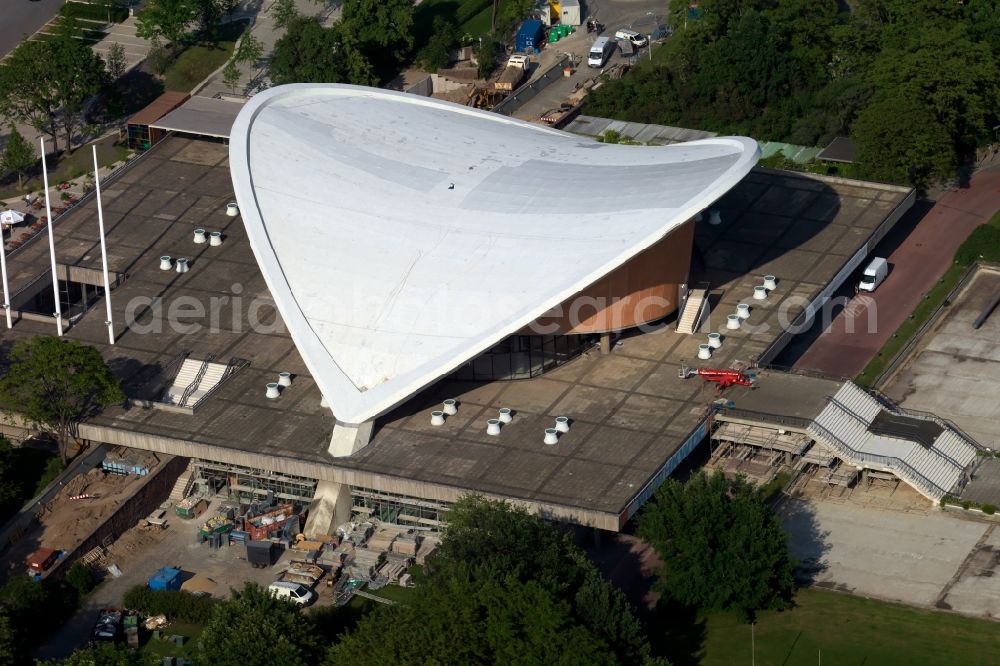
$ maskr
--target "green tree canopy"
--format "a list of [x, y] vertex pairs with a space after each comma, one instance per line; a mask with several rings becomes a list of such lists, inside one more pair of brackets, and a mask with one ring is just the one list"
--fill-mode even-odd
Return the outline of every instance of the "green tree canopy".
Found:
[[650, 649], [632, 608], [620, 590], [603, 580], [580, 548], [575, 545], [568, 533], [509, 503], [468, 496], [456, 503], [448, 514], [448, 528], [437, 554], [428, 566], [431, 585], [454, 580], [469, 580], [481, 583], [508, 583], [512, 580], [538, 585], [555, 599], [566, 604], [573, 621], [584, 627], [614, 654], [619, 663], [642, 663], [650, 659]]
[[16, 342], [8, 357], [9, 366], [7, 372], [0, 380], [0, 401], [10, 408], [21, 413], [29, 421], [54, 431], [59, 440], [61, 455], [65, 461], [68, 443], [76, 425], [83, 420], [95, 415], [109, 405], [122, 401], [124, 397], [118, 382], [96, 349], [73, 340], [47, 336], [38, 336]]
[[783, 608], [788, 604], [794, 584], [787, 546], [787, 538], [762, 492], [743, 479], [729, 480], [720, 471], [710, 475], [698, 473], [685, 483], [672, 479], [667, 480], [638, 516], [638, 534], [655, 549], [663, 563], [656, 585], [661, 594], [685, 604], [708, 610], [733, 610], [749, 620], [757, 610]]
[[100, 92], [107, 81], [107, 74], [103, 60], [93, 50], [87, 43], [67, 33], [59, 35], [54, 39], [45, 43], [50, 47], [53, 60], [52, 69], [52, 82], [61, 113], [62, 126], [65, 133], [67, 150], [73, 151], [72, 142], [75, 128], [83, 122], [80, 116], [86, 102]]
[[198, 646], [199, 663], [212, 664], [218, 666], [245, 666], [249, 664], [271, 664], [285, 666], [310, 666], [318, 661], [321, 652], [311, 624], [294, 603], [276, 598], [255, 584], [249, 582], [240, 590], [234, 590], [228, 602], [218, 605], [199, 639]]
[[124, 646], [105, 643], [101, 643], [94, 646], [75, 650], [68, 658], [46, 662], [54, 666], [142, 666], [150, 663], [143, 655]]
[[37, 130], [48, 134], [51, 138], [54, 150], [59, 151], [58, 130], [58, 115], [60, 103], [55, 83], [55, 57], [48, 41], [29, 40], [20, 44], [5, 60], [0, 70], [0, 113], [10, 122], [23, 122], [29, 124]]
[[511, 576], [502, 580], [472, 581], [468, 579], [453, 578], [420, 587], [411, 601], [378, 609], [363, 619], [357, 627], [329, 650], [325, 663], [329, 666], [344, 664], [434, 664], [462, 666], [502, 664], [516, 665], [551, 664], [562, 665], [636, 663], [619, 661], [606, 643], [575, 617], [568, 603], [559, 599], [537, 582], [523, 582]]
[[12, 127], [10, 132], [5, 141], [2, 155], [0, 155], [0, 168], [15, 173], [17, 177], [19, 190], [23, 185], [23, 178], [26, 172], [33, 167], [38, 160], [35, 155], [34, 149], [15, 127]]
[[137, 35], [145, 39], [149, 39], [162, 37], [172, 42], [178, 42], [187, 31], [187, 26], [197, 17], [197, 8], [192, 0], [148, 0], [137, 18]]
[[398, 67], [409, 56], [414, 44], [413, 30], [414, 14], [414, 3], [410, 0], [344, 0], [342, 8], [342, 22], [347, 32], [355, 36], [361, 50], [378, 71], [388, 68]]
[[339, 23], [329, 28], [323, 28], [314, 18], [298, 17], [290, 23], [285, 34], [277, 41], [269, 66], [269, 74], [272, 82], [277, 85], [289, 83], [308, 82], [352, 83], [360, 85], [372, 85], [378, 82], [371, 65], [360, 50], [350, 31]]

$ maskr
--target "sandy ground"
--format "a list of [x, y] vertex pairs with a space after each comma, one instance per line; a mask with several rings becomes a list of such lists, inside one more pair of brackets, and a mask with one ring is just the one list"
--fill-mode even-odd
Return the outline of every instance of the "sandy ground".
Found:
[[[47, 547], [59, 550], [70, 550], [111, 515], [146, 477], [109, 475], [99, 468], [95, 468], [70, 480], [56, 496], [43, 507], [33, 528], [0, 556], [0, 572], [4, 575], [21, 571], [28, 556], [38, 548]], [[151, 455], [145, 461], [152, 469], [159, 461]], [[68, 498], [80, 495], [91, 495], [92, 497], [73, 500]]]

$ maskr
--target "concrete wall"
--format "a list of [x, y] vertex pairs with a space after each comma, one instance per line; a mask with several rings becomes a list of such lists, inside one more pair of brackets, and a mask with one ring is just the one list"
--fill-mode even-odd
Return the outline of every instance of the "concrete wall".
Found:
[[189, 460], [183, 457], [169, 457], [164, 460], [136, 485], [133, 491], [105, 521], [97, 527], [74, 548], [66, 553], [53, 568], [46, 573], [47, 577], [60, 576], [77, 560], [92, 549], [100, 545], [106, 540], [115, 540], [149, 514], [167, 499], [177, 479], [187, 467]]

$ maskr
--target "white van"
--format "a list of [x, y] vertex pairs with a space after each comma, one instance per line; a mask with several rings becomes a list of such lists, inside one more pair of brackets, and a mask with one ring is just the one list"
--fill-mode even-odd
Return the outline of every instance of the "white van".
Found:
[[599, 37], [592, 45], [588, 54], [588, 58], [587, 63], [589, 67], [602, 68], [613, 52], [616, 47], [616, 42], [608, 37]]
[[872, 292], [883, 282], [888, 273], [888, 261], [884, 258], [874, 257], [864, 270], [860, 281], [858, 285], [858, 290]]
[[268, 590], [271, 595], [277, 598], [291, 601], [301, 606], [305, 606], [312, 602], [315, 596], [314, 592], [302, 585], [297, 583], [282, 581], [278, 581], [269, 585]]
[[647, 38], [643, 35], [635, 31], [628, 29], [621, 29], [616, 32], [615, 37], [617, 40], [624, 41], [629, 41], [634, 47], [643, 47], [647, 45]]

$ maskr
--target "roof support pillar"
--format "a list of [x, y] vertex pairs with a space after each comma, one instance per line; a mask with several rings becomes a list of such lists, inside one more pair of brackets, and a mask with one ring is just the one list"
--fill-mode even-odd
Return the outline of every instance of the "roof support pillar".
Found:
[[317, 484], [313, 502], [310, 507], [307, 521], [303, 531], [307, 537], [330, 535], [336, 527], [350, 520], [352, 503], [349, 485], [321, 480]]
[[605, 332], [600, 334], [600, 350], [601, 354], [610, 354], [611, 350], [611, 332]]
[[338, 421], [334, 427], [328, 451], [329, 454], [335, 457], [342, 457], [351, 455], [366, 446], [371, 438], [373, 427], [373, 421], [369, 421], [359, 424], [346, 424]]

